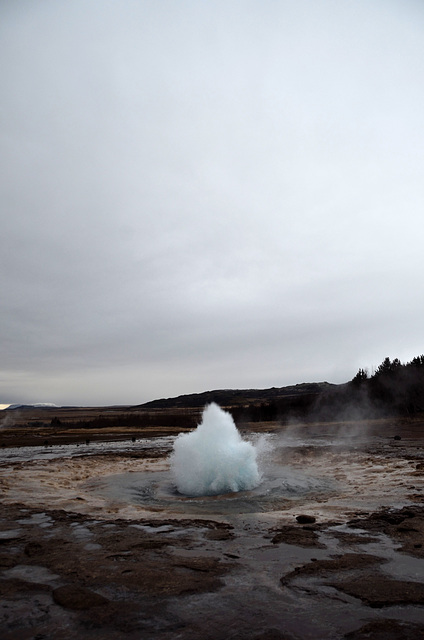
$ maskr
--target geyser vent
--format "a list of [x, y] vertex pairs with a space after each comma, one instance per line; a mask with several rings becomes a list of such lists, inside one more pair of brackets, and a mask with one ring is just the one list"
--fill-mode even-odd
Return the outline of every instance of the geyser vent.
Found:
[[179, 435], [174, 444], [174, 449], [171, 459], [171, 470], [178, 492], [188, 496], [204, 496], [251, 490], [259, 485], [261, 478], [257, 463], [257, 453], [255, 447], [250, 443], [243, 440], [230, 413], [221, 409], [217, 404], [213, 403], [206, 406], [203, 412], [201, 423], [197, 426], [196, 430], [189, 433]]

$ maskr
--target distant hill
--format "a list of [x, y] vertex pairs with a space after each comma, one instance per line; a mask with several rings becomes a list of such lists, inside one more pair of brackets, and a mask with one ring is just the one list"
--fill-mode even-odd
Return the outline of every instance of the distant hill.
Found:
[[54, 409], [59, 408], [57, 404], [51, 403], [36, 403], [34, 404], [12, 404], [7, 407], [8, 410], [21, 409], [35, 408], [50, 409]]
[[195, 408], [202, 407], [209, 403], [214, 402], [223, 407], [240, 407], [240, 406], [273, 402], [280, 400], [285, 400], [291, 398], [299, 398], [302, 396], [316, 396], [320, 394], [334, 389], [341, 385], [336, 385], [326, 382], [321, 382], [317, 383], [304, 383], [283, 387], [274, 387], [266, 389], [229, 389], [206, 391], [205, 392], [182, 395], [176, 397], [159, 399], [138, 405], [132, 408], [155, 409], [188, 408]]

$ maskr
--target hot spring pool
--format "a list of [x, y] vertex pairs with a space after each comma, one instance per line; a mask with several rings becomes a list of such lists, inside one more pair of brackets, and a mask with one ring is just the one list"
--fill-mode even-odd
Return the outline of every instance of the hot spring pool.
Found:
[[204, 410], [201, 421], [196, 430], [181, 434], [175, 440], [172, 453], [169, 459], [170, 468], [164, 471], [123, 473], [105, 477], [92, 484], [91, 488], [101, 493], [110, 501], [127, 504], [139, 505], [150, 510], [192, 514], [236, 514], [278, 511], [288, 508], [294, 499], [298, 501], [304, 496], [321, 496], [335, 490], [335, 484], [328, 479], [319, 478], [283, 465], [272, 464], [269, 456], [270, 448], [266, 438], [261, 438], [253, 442], [243, 439], [236, 426], [230, 413], [211, 402]]
[[292, 469], [276, 465], [266, 470], [259, 485], [255, 489], [208, 496], [187, 496], [178, 492], [170, 471], [133, 472], [110, 475], [90, 483], [89, 490], [100, 494], [110, 502], [138, 505], [155, 512], [164, 511], [182, 514], [222, 514], [232, 514], [255, 513], [284, 510], [290, 507], [294, 501], [301, 502], [303, 498], [323, 499], [337, 491], [337, 483], [327, 478], [314, 477]]

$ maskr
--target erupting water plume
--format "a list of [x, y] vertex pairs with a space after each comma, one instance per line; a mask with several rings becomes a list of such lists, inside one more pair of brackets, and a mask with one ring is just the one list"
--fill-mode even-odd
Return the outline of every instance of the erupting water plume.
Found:
[[230, 413], [223, 410], [213, 402], [204, 409], [201, 423], [197, 426], [196, 430], [186, 434], [180, 434], [174, 444], [174, 449], [171, 459], [171, 468], [178, 491], [183, 494], [190, 496], [214, 495], [253, 489], [260, 483], [261, 479], [257, 464], [257, 453], [255, 448], [251, 443], [244, 441], [238, 431]]

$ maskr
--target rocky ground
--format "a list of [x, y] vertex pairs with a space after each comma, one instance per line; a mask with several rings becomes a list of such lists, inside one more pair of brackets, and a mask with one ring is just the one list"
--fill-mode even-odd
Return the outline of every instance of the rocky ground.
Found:
[[338, 491], [325, 497], [314, 492], [273, 511], [265, 501], [263, 510], [219, 513], [219, 500], [210, 514], [184, 513], [184, 507], [149, 507], [117, 502], [93, 489], [93, 485], [108, 474], [136, 471], [142, 464], [147, 473], [167, 468], [166, 452], [152, 442], [152, 448], [127, 455], [107, 454], [34, 461], [3, 461], [0, 465], [1, 506], [0, 511], [0, 636], [5, 640], [89, 638], [213, 639], [244, 638], [250, 640], [361, 639], [424, 639], [424, 509], [422, 493], [424, 470], [424, 442], [415, 436], [398, 441], [378, 439], [350, 447], [319, 446], [315, 443], [280, 447], [274, 455], [276, 463], [338, 477]]

